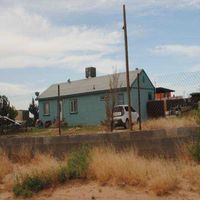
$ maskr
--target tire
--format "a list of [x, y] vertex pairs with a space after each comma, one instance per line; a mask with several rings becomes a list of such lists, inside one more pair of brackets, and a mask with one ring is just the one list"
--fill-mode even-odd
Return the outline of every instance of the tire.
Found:
[[124, 128], [127, 129], [129, 128], [129, 120], [127, 118], [126, 121], [124, 124]]

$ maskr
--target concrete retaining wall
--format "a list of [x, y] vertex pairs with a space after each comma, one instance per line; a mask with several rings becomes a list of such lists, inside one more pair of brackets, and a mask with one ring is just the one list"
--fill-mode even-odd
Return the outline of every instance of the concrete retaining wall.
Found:
[[177, 147], [180, 144], [188, 142], [195, 139], [197, 135], [197, 128], [195, 127], [189, 128], [183, 128], [164, 130], [156, 130], [136, 132], [124, 132], [114, 133], [98, 134], [80, 135], [60, 136], [38, 137], [0, 137], [0, 147], [4, 149], [8, 152], [10, 156], [17, 153], [19, 149], [23, 146], [29, 147], [33, 152], [37, 151], [44, 152], [51, 151], [55, 155], [60, 155], [72, 151], [85, 144], [88, 144], [92, 146], [101, 146], [105, 145], [108, 146], [110, 145], [114, 147], [119, 150], [132, 147], [136, 149], [140, 155], [157, 155], [174, 157], [176, 153]]

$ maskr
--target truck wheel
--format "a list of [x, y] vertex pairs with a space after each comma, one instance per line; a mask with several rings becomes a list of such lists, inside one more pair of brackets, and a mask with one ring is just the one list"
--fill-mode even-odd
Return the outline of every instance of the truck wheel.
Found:
[[127, 119], [124, 125], [125, 129], [128, 129], [129, 127], [129, 120]]

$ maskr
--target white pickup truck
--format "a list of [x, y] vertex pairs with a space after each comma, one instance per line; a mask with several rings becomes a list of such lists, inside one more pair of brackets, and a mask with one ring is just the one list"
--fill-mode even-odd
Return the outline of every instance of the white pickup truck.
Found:
[[[128, 105], [117, 105], [119, 106], [115, 106], [113, 110], [113, 115], [114, 127], [120, 126], [124, 126], [125, 128], [129, 128], [129, 118]], [[139, 120], [139, 116], [137, 112], [131, 107], [132, 122], [133, 124], [138, 122]]]

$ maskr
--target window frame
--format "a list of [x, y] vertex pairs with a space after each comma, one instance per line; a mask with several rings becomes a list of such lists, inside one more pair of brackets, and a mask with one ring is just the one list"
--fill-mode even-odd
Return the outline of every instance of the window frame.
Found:
[[[43, 115], [45, 116], [49, 116], [50, 114], [50, 105], [49, 101], [45, 102], [44, 101], [43, 107], [44, 105], [43, 110]], [[49, 105], [48, 106], [48, 107], [45, 106]], [[47, 108], [48, 108], [48, 109], [47, 110]]]
[[78, 112], [78, 101], [75, 97], [74, 99], [70, 99], [70, 114], [77, 114]]
[[[124, 93], [118, 93], [118, 95], [117, 95], [117, 105], [124, 105]], [[121, 97], [121, 99], [120, 98]], [[121, 100], [122, 100], [122, 101]], [[120, 101], [121, 101], [121, 102]]]

